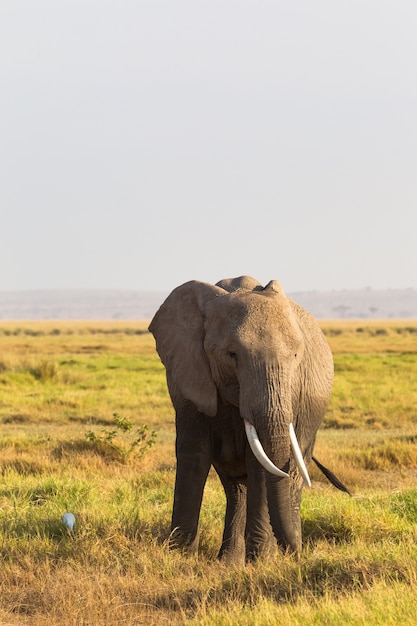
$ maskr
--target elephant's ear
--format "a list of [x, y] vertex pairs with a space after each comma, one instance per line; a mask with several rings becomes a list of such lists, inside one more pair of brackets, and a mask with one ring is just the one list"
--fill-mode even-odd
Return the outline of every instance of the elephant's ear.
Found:
[[217, 413], [217, 389], [212, 377], [208, 360], [203, 346], [204, 338], [204, 312], [207, 302], [216, 297], [227, 294], [224, 290], [216, 286], [196, 281], [190, 281], [175, 289], [164, 302], [155, 315], [149, 327], [156, 340], [156, 347], [162, 362], [165, 366], [167, 373], [167, 381], [171, 396], [175, 405], [175, 399], [182, 396], [195, 404], [200, 412], [212, 416]]
[[223, 279], [215, 284], [230, 293], [238, 290], [253, 291], [257, 291], [263, 289], [262, 285], [255, 279], [249, 276], [244, 275], [236, 278]]

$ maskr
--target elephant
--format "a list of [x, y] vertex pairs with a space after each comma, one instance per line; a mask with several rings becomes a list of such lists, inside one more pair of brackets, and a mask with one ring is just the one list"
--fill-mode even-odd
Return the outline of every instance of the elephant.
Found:
[[149, 329], [156, 341], [156, 349], [166, 370], [167, 385], [176, 416], [176, 472], [170, 540], [170, 545], [197, 553], [199, 541], [199, 519], [203, 493], [209, 470], [213, 466], [221, 481], [226, 497], [226, 507], [223, 537], [218, 557], [227, 563], [242, 564], [260, 557], [278, 546], [282, 551], [299, 555], [302, 543], [300, 508], [303, 484], [310, 484], [307, 467], [312, 458], [317, 431], [324, 417], [332, 389], [334, 369], [332, 353], [318, 323], [310, 313], [287, 297], [278, 281], [272, 280], [264, 287], [252, 277], [242, 276], [211, 284], [195, 280], [189, 281], [173, 290], [153, 317]]

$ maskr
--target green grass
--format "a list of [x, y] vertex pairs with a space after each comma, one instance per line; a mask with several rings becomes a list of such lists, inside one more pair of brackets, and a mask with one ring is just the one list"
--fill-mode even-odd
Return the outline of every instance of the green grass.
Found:
[[335, 380], [331, 403], [325, 421], [325, 427], [348, 428], [371, 426], [375, 428], [397, 428], [415, 425], [417, 431], [417, 387], [415, 383], [415, 374], [417, 366], [417, 352], [415, 353], [339, 354], [335, 354]]
[[[221, 538], [225, 501], [218, 478], [211, 472], [205, 492], [201, 517], [201, 549], [198, 558], [167, 550], [175, 472], [173, 411], [167, 394], [164, 370], [155, 352], [153, 340], [141, 323], [0, 323], [0, 559], [0, 624], [193, 624], [212, 625], [333, 624], [414, 624], [417, 575], [417, 392], [415, 382], [417, 351], [417, 324], [410, 322], [326, 322], [322, 324], [335, 356], [335, 385], [328, 413], [317, 439], [315, 455], [354, 491], [351, 498], [331, 487], [317, 469], [310, 467], [314, 487], [304, 490], [302, 505], [304, 548], [299, 561], [278, 554], [244, 568], [228, 568], [215, 561]], [[158, 431], [156, 444], [141, 455], [118, 455], [106, 442], [106, 433], [113, 432], [115, 411], [139, 428], [144, 424]], [[77, 521], [73, 538], [62, 524], [61, 515], [72, 510]], [[117, 432], [110, 443], [123, 451], [130, 433]], [[85, 436], [91, 430], [97, 439]]]

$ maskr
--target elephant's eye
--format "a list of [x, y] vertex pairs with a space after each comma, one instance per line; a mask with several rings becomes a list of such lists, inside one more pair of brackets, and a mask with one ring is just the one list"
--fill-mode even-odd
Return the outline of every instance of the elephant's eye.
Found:
[[233, 360], [237, 361], [237, 354], [235, 352], [231, 351], [229, 351], [229, 355]]

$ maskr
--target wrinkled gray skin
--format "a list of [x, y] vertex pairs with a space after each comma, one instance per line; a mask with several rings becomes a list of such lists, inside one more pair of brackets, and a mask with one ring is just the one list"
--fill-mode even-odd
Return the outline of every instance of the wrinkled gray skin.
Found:
[[[300, 504], [303, 480], [290, 452], [289, 425], [293, 423], [306, 464], [310, 463], [317, 431], [327, 407], [333, 380], [333, 359], [327, 343], [317, 323], [309, 313], [287, 297], [277, 281], [271, 281], [264, 289], [254, 278], [244, 277], [222, 280], [216, 286], [192, 280], [174, 290], [158, 310], [149, 328], [155, 337], [157, 350], [166, 369], [168, 387], [176, 413], [176, 444], [177, 468], [171, 534], [172, 544], [193, 551], [198, 549], [198, 523], [203, 492], [209, 469], [213, 465], [223, 485], [227, 501], [224, 532], [219, 557], [230, 563], [244, 563], [270, 550], [273, 534], [282, 550], [298, 553], [301, 546]], [[289, 478], [279, 478], [265, 471], [255, 458], [248, 444], [242, 417], [255, 426], [265, 451], [275, 465], [289, 474]]]

